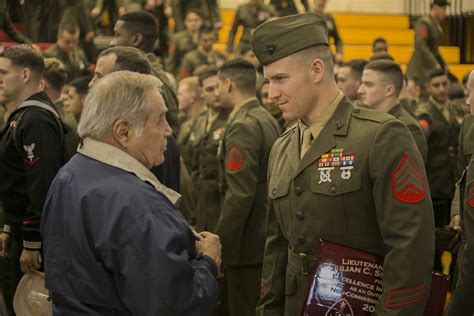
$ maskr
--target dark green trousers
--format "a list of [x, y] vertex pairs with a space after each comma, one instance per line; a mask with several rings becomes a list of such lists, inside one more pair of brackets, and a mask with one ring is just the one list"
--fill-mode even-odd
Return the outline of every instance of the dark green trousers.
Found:
[[254, 316], [256, 313], [256, 306], [260, 296], [261, 273], [262, 265], [255, 265], [251, 266], [241, 266], [225, 267], [225, 276], [227, 289], [229, 312], [229, 316]]

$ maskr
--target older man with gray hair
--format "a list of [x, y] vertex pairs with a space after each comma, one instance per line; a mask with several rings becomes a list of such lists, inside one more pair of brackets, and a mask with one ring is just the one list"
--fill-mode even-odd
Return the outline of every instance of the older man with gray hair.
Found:
[[163, 163], [168, 137], [172, 134], [166, 118], [166, 106], [160, 94], [161, 81], [152, 76], [123, 71], [108, 75], [96, 83], [87, 96], [78, 131], [83, 140], [76, 155], [58, 174], [52, 184], [45, 203], [41, 229], [44, 240], [46, 286], [51, 294], [55, 315], [206, 315], [211, 313], [217, 297], [218, 287], [215, 277], [220, 263], [221, 248], [218, 236], [205, 232], [198, 234], [193, 232], [174, 205], [180, 195], [161, 184], [148, 169]]

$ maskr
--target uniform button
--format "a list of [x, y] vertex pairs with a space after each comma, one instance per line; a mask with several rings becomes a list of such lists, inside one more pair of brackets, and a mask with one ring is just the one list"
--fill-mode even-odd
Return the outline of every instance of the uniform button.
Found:
[[302, 187], [301, 186], [297, 186], [296, 188], [295, 186], [295, 192], [297, 196], [298, 196], [302, 195], [304, 191]]
[[353, 112], [355, 113], [359, 113], [360, 111], [360, 109], [356, 108], [356, 110], [355, 108]]
[[330, 192], [333, 194], [335, 194], [337, 192], [337, 188], [335, 184], [332, 184], [330, 188]]
[[338, 130], [342, 128], [344, 125], [345, 124], [339, 123], [336, 124], [336, 129], [338, 129]]
[[302, 245], [304, 245], [306, 242], [306, 237], [302, 235], [300, 235], [297, 240], [298, 240], [298, 243]]
[[276, 189], [273, 189], [272, 193], [272, 197], [275, 197], [276, 195]]
[[296, 213], [296, 217], [299, 221], [303, 221], [305, 217], [305, 214], [303, 212], [299, 211]]

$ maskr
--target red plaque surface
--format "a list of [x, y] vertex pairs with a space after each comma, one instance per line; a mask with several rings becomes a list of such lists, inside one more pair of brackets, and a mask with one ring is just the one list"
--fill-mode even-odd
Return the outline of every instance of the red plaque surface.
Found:
[[[316, 259], [306, 301], [303, 308], [302, 316], [360, 316], [371, 315], [374, 311], [379, 296], [383, 291], [382, 283], [383, 267], [383, 257], [372, 254], [330, 242], [322, 241], [316, 255]], [[450, 277], [433, 273], [430, 297], [425, 314], [432, 316], [442, 315], [446, 295]]]

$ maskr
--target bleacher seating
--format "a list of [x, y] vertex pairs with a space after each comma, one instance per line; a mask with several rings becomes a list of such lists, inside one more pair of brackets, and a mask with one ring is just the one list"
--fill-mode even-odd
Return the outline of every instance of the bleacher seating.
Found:
[[[359, 58], [368, 59], [372, 54], [372, 42], [378, 37], [383, 37], [388, 41], [389, 47], [389, 54], [405, 69], [414, 49], [414, 35], [413, 30], [409, 29], [409, 20], [408, 16], [398, 15], [335, 13], [334, 17], [336, 21], [340, 35], [344, 43], [344, 60], [349, 60]], [[449, 66], [450, 71], [460, 80], [469, 71], [474, 69], [474, 65], [464, 64], [460, 64], [460, 51], [458, 47], [448, 46], [440, 47], [441, 54]], [[225, 9], [221, 11], [222, 20], [224, 25], [219, 35], [219, 42], [214, 46], [221, 51], [225, 51], [225, 45], [233, 20], [235, 12], [233, 9]], [[237, 43], [240, 32], [238, 32], [236, 38]]]

